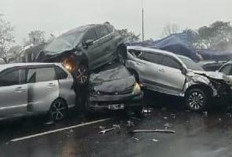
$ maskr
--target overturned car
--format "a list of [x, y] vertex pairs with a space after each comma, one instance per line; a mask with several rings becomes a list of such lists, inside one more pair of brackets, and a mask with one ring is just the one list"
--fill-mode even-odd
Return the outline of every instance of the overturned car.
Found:
[[141, 113], [141, 111], [143, 107], [142, 99], [143, 97], [143, 93], [140, 86], [136, 81], [133, 75], [122, 65], [115, 64], [110, 66], [98, 73], [90, 75], [90, 91], [89, 98], [85, 105], [87, 112], [91, 112], [92, 111], [101, 109], [116, 110], [127, 109], [135, 111], [137, 113]]
[[161, 50], [142, 47], [136, 46], [132, 46], [128, 48], [127, 56], [128, 58], [126, 65], [131, 72], [135, 75], [137, 80], [144, 85], [144, 87], [150, 90], [166, 94], [184, 97], [186, 104], [188, 108], [194, 111], [198, 111], [204, 109], [208, 105], [211, 98], [215, 97], [219, 97], [228, 96], [230, 93], [230, 78], [226, 76], [219, 72], [208, 72], [204, 71], [201, 67], [189, 58], [180, 55], [176, 55], [170, 52], [165, 51]]

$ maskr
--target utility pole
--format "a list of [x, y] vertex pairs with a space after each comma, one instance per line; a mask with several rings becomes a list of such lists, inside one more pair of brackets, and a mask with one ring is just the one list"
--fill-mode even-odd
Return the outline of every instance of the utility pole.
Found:
[[142, 5], [142, 41], [144, 41], [144, 5], [143, 0], [141, 1]]

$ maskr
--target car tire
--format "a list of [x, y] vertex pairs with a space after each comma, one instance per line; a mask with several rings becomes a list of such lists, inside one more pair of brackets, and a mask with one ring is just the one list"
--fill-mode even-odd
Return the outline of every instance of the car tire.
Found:
[[68, 111], [67, 105], [64, 100], [60, 99], [58, 99], [54, 101], [51, 105], [49, 112], [49, 116], [51, 120], [56, 121], [60, 121], [64, 119], [67, 115], [67, 111]]
[[89, 80], [89, 75], [88, 70], [89, 70], [87, 65], [81, 64], [80, 64], [76, 70], [74, 76], [75, 74], [75, 79], [78, 85], [83, 85], [81, 86], [86, 85], [87, 85]]
[[189, 109], [193, 111], [201, 111], [206, 108], [206, 104], [207, 106], [209, 96], [208, 96], [207, 92], [206, 92], [203, 90], [199, 88], [195, 88], [188, 90], [186, 93], [185, 97], [185, 101], [186, 105], [188, 108]]

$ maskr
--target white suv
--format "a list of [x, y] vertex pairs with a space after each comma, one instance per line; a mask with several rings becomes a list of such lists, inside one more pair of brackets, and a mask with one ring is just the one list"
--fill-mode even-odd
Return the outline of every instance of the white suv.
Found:
[[222, 95], [221, 91], [225, 91], [224, 88], [229, 91], [229, 86], [225, 80], [222, 73], [216, 72], [206, 72], [197, 64], [189, 58], [182, 56], [173, 54], [173, 53], [156, 49], [148, 48], [137, 46], [132, 46], [127, 48], [128, 49], [126, 67], [132, 72], [133, 72], [137, 79], [139, 81], [143, 84], [145, 88], [162, 93], [168, 94], [172, 95], [185, 97], [186, 104], [190, 109], [195, 111], [200, 110], [206, 107], [210, 98]]

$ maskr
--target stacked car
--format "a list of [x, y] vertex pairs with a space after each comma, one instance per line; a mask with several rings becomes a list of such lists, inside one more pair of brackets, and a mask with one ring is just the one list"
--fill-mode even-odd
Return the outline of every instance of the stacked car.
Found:
[[193, 111], [199, 111], [205, 109], [213, 98], [226, 97], [230, 94], [232, 81], [231, 75], [232, 71], [232, 66], [231, 62], [225, 64], [216, 72], [207, 72], [191, 59], [187, 57], [175, 54], [167, 51], [139, 46], [125, 46], [123, 38], [115, 29], [109, 22], [102, 24], [95, 24], [78, 27], [61, 35], [45, 46], [44, 50], [39, 53], [33, 61], [44, 63], [34, 63], [6, 64], [0, 67], [0, 99], [3, 100], [0, 107], [0, 118], [5, 118], [8, 116], [16, 116], [29, 115], [39, 113], [49, 113], [49, 117], [55, 121], [63, 119], [67, 113], [69, 108], [82, 105], [86, 112], [89, 113], [100, 109], [115, 110], [132, 110], [136, 113], [141, 113], [143, 106], [143, 92], [141, 87], [146, 90], [182, 97], [185, 99], [185, 103], [188, 108]]

